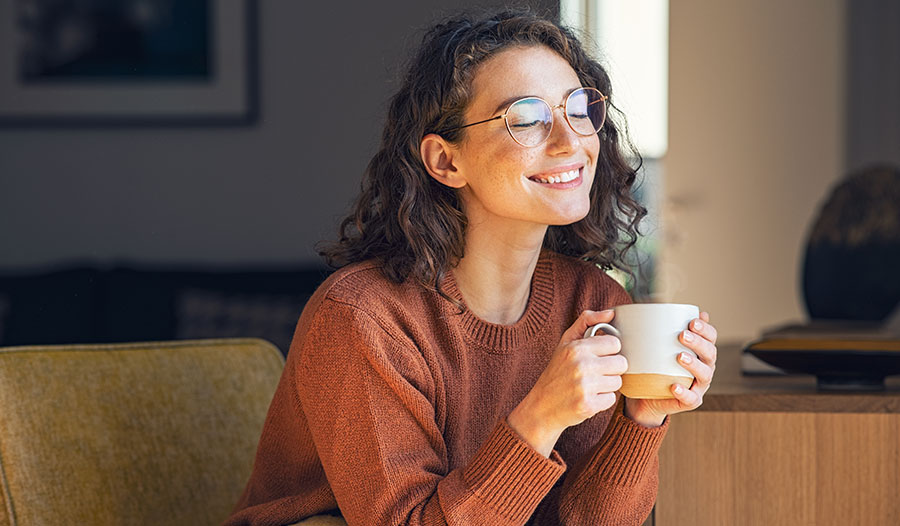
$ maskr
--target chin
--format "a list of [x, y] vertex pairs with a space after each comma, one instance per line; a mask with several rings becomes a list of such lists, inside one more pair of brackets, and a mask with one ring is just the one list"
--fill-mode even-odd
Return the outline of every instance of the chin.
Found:
[[574, 211], [571, 213], [561, 214], [561, 216], [552, 221], [548, 223], [551, 226], [565, 226], [573, 224], [578, 222], [585, 218], [588, 215], [589, 209], [585, 209], [584, 211]]

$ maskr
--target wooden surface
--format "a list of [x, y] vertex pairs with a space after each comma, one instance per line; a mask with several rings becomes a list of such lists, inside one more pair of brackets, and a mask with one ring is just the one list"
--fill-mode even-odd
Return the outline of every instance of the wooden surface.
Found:
[[655, 526], [752, 525], [795, 525], [900, 524], [900, 414], [861, 414], [704, 412], [682, 415], [673, 419], [660, 453], [660, 488], [655, 511]]
[[752, 525], [793, 525], [900, 524], [900, 391], [893, 379], [889, 390], [879, 393], [817, 394], [813, 377], [741, 378], [736, 357], [724, 355], [728, 346], [721, 349], [716, 379], [700, 410], [674, 416], [660, 453], [660, 487], [654, 515], [655, 526]]

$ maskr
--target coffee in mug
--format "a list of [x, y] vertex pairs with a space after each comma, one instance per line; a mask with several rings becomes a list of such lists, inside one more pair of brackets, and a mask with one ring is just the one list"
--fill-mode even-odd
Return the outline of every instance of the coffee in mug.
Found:
[[622, 376], [621, 393], [628, 398], [657, 399], [674, 398], [669, 386], [679, 384], [688, 390], [693, 382], [693, 375], [681, 366], [677, 359], [680, 353], [687, 352], [696, 358], [696, 354], [679, 341], [679, 334], [687, 328], [691, 320], [699, 317], [699, 307], [692, 305], [655, 303], [622, 305], [614, 308], [615, 316], [610, 324], [603, 323], [592, 326], [585, 332], [585, 337], [592, 337], [600, 330], [617, 337], [621, 342], [621, 353], [628, 360], [628, 370]]

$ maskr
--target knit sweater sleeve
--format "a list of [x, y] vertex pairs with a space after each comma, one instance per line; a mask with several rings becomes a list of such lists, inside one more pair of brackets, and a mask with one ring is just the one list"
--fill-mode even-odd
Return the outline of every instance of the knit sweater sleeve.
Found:
[[566, 466], [557, 453], [548, 459], [535, 452], [503, 422], [498, 422], [489, 437], [463, 466], [450, 471], [446, 446], [435, 413], [436, 387], [433, 373], [410, 341], [390, 329], [376, 315], [340, 301], [326, 299], [319, 308], [307, 334], [295, 374], [296, 390], [331, 489], [349, 526], [368, 524], [446, 525], [467, 524], [523, 525], [562, 475]]
[[563, 482], [558, 505], [559, 524], [570, 525], [641, 525], [650, 513], [656, 498], [658, 483], [658, 451], [668, 428], [668, 417], [659, 428], [645, 428], [623, 414], [624, 397], [621, 397], [602, 438], [570, 471]]

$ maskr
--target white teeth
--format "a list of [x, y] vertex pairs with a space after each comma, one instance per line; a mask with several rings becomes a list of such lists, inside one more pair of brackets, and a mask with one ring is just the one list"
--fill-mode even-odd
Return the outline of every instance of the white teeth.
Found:
[[561, 174], [560, 178], [562, 182], [567, 182], [575, 179], [578, 177], [579, 171], [577, 168], [576, 170], [572, 170], [563, 174]]
[[571, 181], [577, 178], [579, 174], [579, 169], [575, 169], [567, 172], [561, 173], [555, 176], [551, 176], [548, 178], [536, 178], [537, 181], [542, 183], [547, 184], [563, 183]]

